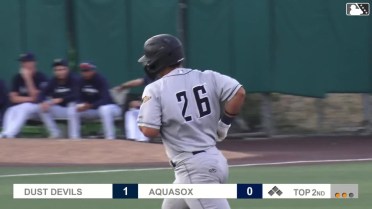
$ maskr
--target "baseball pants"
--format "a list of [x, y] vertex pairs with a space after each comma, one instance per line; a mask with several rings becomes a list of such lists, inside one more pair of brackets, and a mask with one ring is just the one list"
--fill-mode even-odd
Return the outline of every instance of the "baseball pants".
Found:
[[145, 136], [143, 134], [140, 130], [137, 123], [137, 119], [139, 114], [139, 109], [135, 108], [130, 108], [125, 114], [125, 126], [126, 138], [128, 139], [132, 139], [136, 141], [146, 142], [150, 139]]
[[[54, 105], [50, 107], [48, 112], [42, 112], [40, 109], [40, 117], [47, 129], [49, 133], [51, 138], [58, 138], [62, 137], [61, 131], [60, 130], [56, 122], [55, 123], [55, 119], [68, 119], [68, 130], [72, 129], [71, 128], [71, 123], [68, 117], [68, 107], [66, 107], [58, 105]], [[68, 105], [70, 106], [75, 105], [72, 103]], [[69, 137], [71, 138], [70, 134]]]
[[38, 118], [39, 108], [38, 104], [30, 103], [23, 103], [8, 108], [5, 113], [4, 115], [3, 128], [1, 135], [5, 136], [9, 138], [15, 138], [18, 133], [20, 132], [22, 127], [23, 127], [27, 120], [34, 118]]
[[78, 112], [76, 105], [69, 106], [67, 112], [70, 124], [69, 127], [69, 134], [70, 138], [75, 139], [80, 139], [81, 137], [80, 133], [81, 125], [81, 119], [95, 119], [100, 118], [103, 125], [104, 135], [106, 139], [116, 139], [115, 126], [115, 118], [121, 116], [122, 112], [121, 108], [117, 105], [113, 104], [109, 104], [107, 105], [103, 105], [96, 109], [90, 109], [83, 112]]
[[[228, 176], [228, 166], [226, 158], [222, 154], [218, 149], [214, 147], [209, 149], [204, 152], [199, 153], [194, 155], [190, 153], [184, 154], [179, 154], [182, 156], [177, 156], [176, 159], [172, 159], [172, 161], [175, 165], [175, 179], [174, 184], [222, 184], [227, 182]], [[163, 202], [162, 209], [230, 209], [227, 199], [165, 199]], [[189, 155], [189, 158], [183, 159], [185, 155]]]

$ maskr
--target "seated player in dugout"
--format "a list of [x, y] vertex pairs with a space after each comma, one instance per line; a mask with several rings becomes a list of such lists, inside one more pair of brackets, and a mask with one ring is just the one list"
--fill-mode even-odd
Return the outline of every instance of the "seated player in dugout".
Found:
[[4, 81], [0, 79], [0, 127], [3, 127], [3, 116], [5, 111], [8, 106], [8, 89]]
[[20, 69], [18, 73], [13, 77], [10, 92], [9, 94], [10, 106], [6, 111], [4, 115], [3, 124], [3, 130], [0, 136], [2, 138], [15, 138], [19, 133], [21, 129], [24, 125], [28, 119], [38, 118], [39, 108], [37, 102], [38, 97], [41, 90], [46, 86], [47, 82], [46, 76], [42, 73], [37, 71], [36, 64], [36, 59], [33, 53], [26, 53], [20, 55], [18, 60], [20, 63]]
[[[150, 138], [147, 137], [143, 135], [143, 134], [140, 130], [137, 124], [137, 120], [141, 103], [141, 96], [133, 96], [130, 94], [127, 98], [126, 104], [125, 121], [125, 130], [126, 138], [132, 140], [142, 142], [149, 142]], [[128, 81], [117, 87], [116, 88], [117, 91], [120, 92], [126, 89], [128, 89], [141, 86], [146, 86], [154, 80], [150, 78], [146, 75], [142, 78], [138, 78], [133, 80]]]
[[[63, 59], [55, 59], [52, 64], [54, 76], [48, 83], [46, 87], [41, 91], [39, 98], [40, 116], [50, 135], [50, 138], [61, 138], [62, 136], [61, 132], [56, 123], [54, 119], [63, 119], [68, 118], [67, 111], [68, 106], [73, 104], [77, 98], [77, 90], [78, 80], [76, 76], [70, 71], [67, 61]], [[71, 130], [71, 123], [72, 122], [68, 121], [68, 130]], [[69, 131], [69, 137], [72, 138], [72, 135]]]
[[116, 139], [115, 118], [122, 116], [122, 111], [120, 107], [114, 103], [109, 91], [109, 86], [107, 80], [101, 74], [97, 72], [97, 67], [91, 63], [87, 62], [83, 62], [79, 64], [81, 76], [78, 85], [78, 91], [77, 104], [73, 105], [68, 108], [68, 114], [70, 125], [70, 137], [76, 139], [81, 138], [80, 130], [81, 124], [81, 119], [95, 119], [100, 118], [103, 126], [104, 135], [105, 139]]
[[141, 100], [140, 95], [138, 97], [138, 95], [130, 97], [131, 96], [130, 94], [127, 98], [125, 116], [124, 114], [125, 121], [124, 126], [125, 124], [125, 133], [126, 139], [132, 140], [140, 142], [150, 142], [150, 138], [146, 137], [140, 130], [137, 123], [137, 119], [139, 114], [139, 109], [141, 104]]
[[[181, 67], [184, 58], [183, 46], [179, 39], [171, 35], [161, 34], [150, 38], [144, 43], [144, 55], [138, 60], [145, 66], [145, 71], [150, 77], [159, 79], [146, 86], [144, 92], [138, 120], [138, 124], [145, 136], [154, 137], [160, 134], [168, 157], [175, 173], [174, 184], [222, 184], [227, 182], [229, 169], [226, 159], [216, 146], [216, 142], [225, 139], [234, 117], [238, 115], [245, 99], [245, 90], [238, 81], [230, 77], [211, 70], [202, 71]], [[227, 199], [197, 199], [164, 199], [162, 209], [203, 209], [207, 208], [222, 209], [230, 209]]]

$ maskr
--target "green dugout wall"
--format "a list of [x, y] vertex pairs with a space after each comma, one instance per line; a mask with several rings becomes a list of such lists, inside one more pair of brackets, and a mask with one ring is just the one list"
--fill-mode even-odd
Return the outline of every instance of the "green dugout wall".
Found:
[[0, 51], [1, 67], [0, 65], [1, 70], [1, 74], [0, 79], [3, 79], [4, 81], [8, 80], [13, 73], [17, 71], [16, 68], [17, 63], [16, 58], [17, 54], [20, 52], [21, 48], [20, 21], [19, 11], [20, 7], [17, 1], [9, 0], [5, 0], [0, 3], [1, 4], [0, 9], [0, 23], [1, 27], [0, 38]]
[[321, 97], [328, 92], [371, 92], [372, 55], [370, 46], [372, 41], [372, 24], [371, 17], [350, 17], [345, 14], [346, 0], [314, 0], [310, 1], [300, 0], [207, 0], [201, 1], [189, 0], [188, 14], [187, 53], [190, 65], [199, 67], [216, 69], [234, 76], [244, 83], [249, 92], [276, 92], [308, 96]]
[[77, 40], [77, 47], [80, 59], [94, 61], [103, 73], [109, 77], [112, 84], [118, 84], [126, 80], [143, 76], [144, 73], [137, 61], [141, 55], [144, 41], [149, 37], [161, 33], [167, 33], [176, 34], [177, 16], [177, 1], [173, 0], [158, 0], [154, 1], [144, 0], [134, 0], [130, 1], [116, 0], [86, 0], [82, 1], [75, 1], [75, 9]]
[[[39, 66], [42, 71], [50, 72], [50, 62], [55, 57], [67, 56], [68, 49], [72, 47], [77, 50], [77, 60], [92, 60], [109, 79], [112, 85], [144, 75], [141, 67], [136, 61], [142, 52], [143, 42], [150, 36], [161, 33], [177, 34], [179, 27], [183, 26], [187, 59], [187, 66], [200, 69], [213, 69], [235, 77], [244, 84], [249, 92], [275, 92], [316, 97], [321, 97], [330, 92], [349, 92], [362, 93], [371, 91], [372, 77], [372, 17], [350, 17], [345, 15], [345, 0], [183, 0], [186, 4], [184, 24], [180, 24], [179, 17], [180, 0], [33, 0], [2, 0], [0, 4], [0, 21], [2, 26], [0, 36], [1, 78], [6, 79], [17, 70], [16, 57], [21, 51], [34, 51], [39, 59]], [[73, 10], [68, 11], [66, 4], [71, 1]], [[71, 26], [74, 30], [71, 37]]]
[[0, 2], [0, 23], [1, 27], [0, 38], [0, 53], [1, 65], [0, 63], [1, 73], [0, 78], [7, 81], [18, 71], [19, 67], [16, 60], [21, 52], [31, 51], [35, 53], [38, 60], [38, 69], [51, 75], [51, 69], [50, 65], [53, 58], [60, 57], [66, 57], [67, 53], [68, 43], [66, 36], [65, 11], [65, 2], [58, 0], [34, 0], [30, 1], [26, 0], [4, 0]]

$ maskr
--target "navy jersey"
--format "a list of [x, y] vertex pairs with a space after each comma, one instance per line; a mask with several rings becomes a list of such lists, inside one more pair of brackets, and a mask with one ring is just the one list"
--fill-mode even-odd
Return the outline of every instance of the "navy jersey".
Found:
[[[0, 122], [2, 119], [3, 113], [4, 113], [8, 105], [8, 93], [7, 88], [5, 84], [1, 79], [0, 81]], [[1, 126], [1, 121], [0, 124]]]
[[[24, 80], [22, 76], [18, 72], [13, 78], [11, 88], [11, 92], [19, 93], [17, 94], [20, 96], [30, 96], [26, 85]], [[46, 86], [47, 82], [47, 78], [43, 73], [39, 72], [35, 72], [33, 76], [33, 79], [35, 87], [39, 90], [41, 90]]]
[[49, 98], [53, 99], [58, 98], [62, 98], [63, 102], [58, 105], [60, 105], [65, 107], [71, 102], [73, 102], [77, 100], [77, 95], [78, 87], [77, 89], [78, 84], [78, 80], [75, 75], [74, 75], [70, 73], [67, 78], [66, 80], [60, 80], [55, 77], [50, 80], [47, 85], [42, 91], [39, 97], [39, 102], [41, 102]]
[[0, 80], [0, 109], [5, 108], [7, 106], [8, 100], [8, 93], [7, 88], [4, 82], [2, 81], [4, 80]]
[[98, 73], [96, 73], [92, 78], [88, 80], [83, 78], [80, 79], [79, 90], [79, 102], [82, 103], [87, 103], [91, 104], [93, 109], [95, 109], [102, 105], [113, 104], [113, 101], [111, 96], [109, 92], [109, 88], [107, 80], [103, 76]]

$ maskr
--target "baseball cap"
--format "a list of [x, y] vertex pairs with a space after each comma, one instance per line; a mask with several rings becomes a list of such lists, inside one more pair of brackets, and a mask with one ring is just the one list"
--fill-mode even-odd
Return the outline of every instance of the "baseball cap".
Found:
[[37, 61], [36, 60], [36, 58], [34, 54], [30, 52], [26, 52], [28, 53], [23, 53], [19, 55], [18, 61], [23, 62]]
[[95, 70], [97, 67], [93, 64], [90, 62], [81, 62], [79, 65], [79, 66], [82, 71], [87, 70]]
[[61, 66], [67, 67], [68, 65], [67, 61], [66, 60], [61, 58], [56, 58], [58, 59], [54, 59], [52, 65], [52, 67]]

